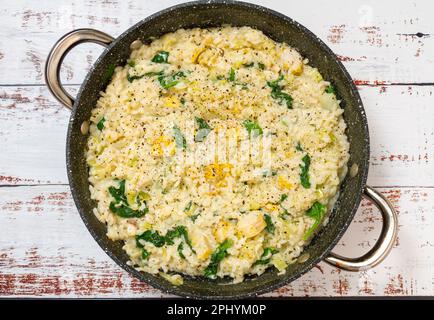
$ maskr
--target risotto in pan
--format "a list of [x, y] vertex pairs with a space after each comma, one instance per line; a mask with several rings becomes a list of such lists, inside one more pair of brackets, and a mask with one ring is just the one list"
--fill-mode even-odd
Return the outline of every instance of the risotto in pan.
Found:
[[212, 279], [228, 277], [239, 283], [247, 275], [258, 275], [272, 267], [283, 273], [288, 265], [296, 262], [304, 247], [326, 221], [347, 170], [349, 144], [345, 132], [346, 125], [333, 86], [294, 49], [284, 43], [278, 43], [253, 28], [224, 26], [220, 28], [179, 30], [144, 44], [138, 41], [133, 42], [131, 55], [125, 66], [109, 68], [107, 76], [111, 79], [92, 112], [87, 154], [91, 197], [98, 202], [94, 212], [100, 221], [106, 224], [108, 237], [113, 240], [122, 240], [131, 264], [139, 270], [160, 275], [175, 284], [182, 284], [182, 275], [203, 276]]

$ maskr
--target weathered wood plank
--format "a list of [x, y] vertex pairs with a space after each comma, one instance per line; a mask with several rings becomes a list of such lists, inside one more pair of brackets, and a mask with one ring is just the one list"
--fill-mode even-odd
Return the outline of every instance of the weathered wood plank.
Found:
[[[274, 9], [295, 19], [310, 29], [329, 45], [344, 63], [359, 84], [426, 82], [433, 82], [434, 63], [431, 57], [434, 50], [434, 40], [431, 19], [433, 3], [427, 0], [397, 6], [395, 1], [373, 1], [359, 0], [351, 2], [351, 6], [344, 0], [334, 1], [332, 6], [329, 1], [320, 1], [290, 2], [274, 0], [255, 0], [254, 2]], [[48, 52], [56, 40], [65, 33], [77, 28], [90, 27], [102, 30], [116, 37], [132, 25], [150, 14], [183, 1], [177, 0], [145, 1], [121, 1], [117, 0], [105, 1], [86, 0], [66, 1], [43, 1], [20, 0], [11, 2], [0, 9], [2, 16], [0, 27], [4, 36], [0, 37], [0, 84], [26, 84], [43, 83], [43, 66]], [[65, 83], [79, 84], [92, 63], [103, 50], [96, 45], [85, 44], [76, 48], [67, 58], [61, 75]]]
[[[424, 86], [390, 86], [374, 87], [364, 86], [359, 89], [365, 104], [370, 127], [371, 143], [371, 165], [368, 183], [378, 186], [434, 186], [434, 131], [432, 124], [434, 113], [432, 106], [433, 88]], [[2, 147], [2, 155], [0, 159], [0, 184], [34, 184], [67, 183], [65, 164], [65, 141], [69, 111], [57, 103], [45, 87], [0, 87], [0, 140]], [[72, 86], [72, 92], [77, 88]]]
[[[28, 186], [24, 187], [0, 187], [0, 224], [2, 228], [0, 235], [0, 296], [89, 297], [160, 297], [161, 292], [133, 279], [108, 258], [91, 237], [81, 220], [75, 208], [67, 186]], [[430, 295], [434, 294], [432, 283], [434, 276], [430, 263], [433, 257], [434, 236], [431, 231], [434, 223], [434, 217], [431, 213], [434, 208], [434, 188], [381, 188], [380, 190], [390, 199], [398, 211], [400, 222], [399, 238], [390, 256], [377, 268], [361, 273], [353, 273], [341, 271], [322, 263], [294, 283], [279, 289], [268, 295], [275, 296], [309, 296]], [[381, 227], [381, 218], [374, 206], [364, 200], [362, 205], [349, 229], [336, 248], [336, 252], [351, 256], [356, 256], [371, 247]]]

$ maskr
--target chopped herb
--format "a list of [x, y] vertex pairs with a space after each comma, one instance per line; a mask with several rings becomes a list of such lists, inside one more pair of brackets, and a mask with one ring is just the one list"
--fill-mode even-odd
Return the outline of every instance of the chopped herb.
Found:
[[301, 183], [304, 188], [310, 188], [311, 185], [310, 180], [309, 173], [309, 169], [311, 161], [310, 157], [307, 153], [302, 159], [302, 160], [304, 164], [299, 166], [301, 167], [300, 179]]
[[254, 137], [258, 136], [264, 133], [262, 129], [256, 121], [250, 120], [245, 120], [243, 123], [244, 126], [250, 135]]
[[165, 239], [165, 243], [169, 245], [173, 245], [174, 243], [174, 239], [179, 237], [183, 237], [185, 241], [192, 251], [194, 252], [191, 242], [189, 238], [187, 228], [184, 226], [180, 225], [170, 230], [166, 233]]
[[168, 89], [178, 84], [179, 82], [179, 81], [172, 78], [166, 78], [166, 77], [162, 75], [158, 77], [158, 80], [160, 84], [164, 89]]
[[179, 148], [186, 149], [187, 145], [186, 139], [182, 133], [180, 129], [177, 125], [174, 125], [173, 129], [173, 133], [175, 140], [176, 146]]
[[194, 223], [200, 214], [198, 213], [199, 214], [191, 215], [190, 218], [193, 222]]
[[149, 77], [154, 76], [159, 76], [164, 74], [164, 72], [163, 71], [160, 71], [156, 72], [148, 72], [143, 75]]
[[150, 253], [144, 248], [142, 248], [142, 254], [141, 256], [143, 260], [146, 260], [150, 255]]
[[178, 245], [177, 249], [179, 256], [183, 259], [185, 259], [185, 257], [183, 253], [183, 242], [182, 242]]
[[199, 125], [199, 129], [196, 134], [195, 137], [195, 141], [198, 142], [203, 142], [204, 140], [211, 131], [212, 129], [204, 119], [197, 117], [195, 119], [197, 124]]
[[327, 210], [326, 206], [317, 201], [312, 205], [312, 206], [306, 213], [307, 216], [314, 219], [315, 221], [314, 223], [309, 229], [304, 236], [304, 240], [306, 240], [310, 238], [312, 234], [316, 229], [319, 225], [323, 218]]
[[221, 80], [225, 79], [225, 76], [221, 75], [217, 75], [216, 78], [217, 80]]
[[136, 245], [140, 248], [144, 248], [140, 240], [152, 243], [155, 247], [161, 247], [165, 245], [165, 244], [170, 245], [174, 245], [174, 239], [179, 237], [183, 237], [185, 241], [192, 251], [195, 252], [192, 247], [191, 241], [188, 236], [188, 232], [185, 226], [180, 225], [168, 231], [165, 236], [159, 234], [159, 232], [155, 230], [148, 230], [140, 235], [136, 236]]
[[142, 248], [143, 246], [140, 241], [141, 240], [152, 243], [155, 247], [160, 247], [164, 246], [165, 242], [165, 237], [159, 234], [159, 232], [154, 230], [148, 230], [146, 231], [140, 235], [136, 236], [136, 246]]
[[111, 79], [114, 73], [116, 66], [113, 64], [109, 64], [109, 65], [105, 71], [104, 77], [105, 81], [107, 81]]
[[161, 76], [163, 75], [163, 71], [160, 71], [156, 72], [148, 72], [142, 75], [127, 75], [127, 79], [130, 83], [136, 80], [143, 78], [144, 76], [148, 77], [157, 76]]
[[195, 253], [195, 251], [192, 246], [191, 240], [189, 239], [188, 232], [186, 228], [187, 227], [181, 226], [179, 226], [183, 228], [180, 231], [181, 235], [183, 236], [184, 240], [190, 248], [192, 251], [193, 252]]
[[104, 118], [105, 117], [101, 118], [99, 122], [98, 121], [97, 126], [98, 130], [102, 131], [102, 130], [104, 127], [104, 122], [107, 120]]
[[270, 261], [273, 254], [278, 253], [278, 250], [275, 249], [271, 247], [268, 247], [264, 249], [263, 253], [260, 258], [260, 259], [255, 262], [254, 262], [252, 266], [261, 265], [267, 265]]
[[249, 62], [251, 63], [247, 63], [243, 64], [244, 67], [249, 68], [254, 66], [254, 62]]
[[282, 211], [279, 215], [279, 217], [280, 217], [285, 220], [286, 220], [286, 216], [290, 214], [289, 213], [288, 210], [281, 206]]
[[172, 87], [177, 85], [179, 82], [179, 78], [187, 77], [186, 76], [186, 75], [183, 71], [179, 71], [172, 75], [166, 76], [164, 74], [160, 74], [158, 77], [158, 80], [160, 84], [164, 89], [168, 89]]
[[135, 67], [136, 63], [135, 60], [131, 59], [130, 58], [127, 62], [127, 64], [131, 67]]
[[206, 268], [204, 273], [205, 277], [207, 277], [211, 279], [215, 279], [218, 269], [219, 264], [228, 254], [227, 250], [233, 245], [232, 241], [230, 239], [226, 239], [225, 241], [221, 243], [213, 253], [211, 257], [211, 261], [207, 267]]
[[280, 203], [284, 201], [288, 198], [288, 195], [286, 194], [282, 194], [280, 197]]
[[271, 216], [267, 214], [264, 214], [264, 219], [266, 223], [266, 229], [268, 232], [273, 234], [275, 230], [275, 226], [273, 222], [272, 221]]
[[127, 199], [125, 195], [125, 180], [123, 180], [119, 182], [119, 188], [115, 188], [114, 186], [110, 186], [108, 189], [108, 190], [110, 194], [115, 200], [118, 203], [123, 202], [127, 202]]
[[198, 125], [199, 125], [199, 129], [211, 129], [211, 128], [204, 119], [197, 117], [195, 117], [195, 119]]
[[165, 51], [161, 51], [155, 55], [152, 59], [151, 61], [155, 63], [168, 63], [168, 60], [169, 52]]
[[332, 94], [336, 94], [336, 91], [334, 86], [330, 84], [330, 85], [327, 86], [325, 90], [326, 93]]
[[185, 105], [186, 101], [184, 97], [181, 97], [180, 100], [181, 104], [184, 105]]
[[299, 141], [296, 146], [296, 150], [299, 151], [303, 151], [303, 147], [302, 149], [301, 145]]
[[187, 72], [181, 71], [176, 72], [173, 76], [174, 77], [186, 77], [186, 73], [192, 73], [189, 71], [185, 71]]
[[264, 70], [265, 68], [265, 64], [258, 62], [258, 65], [259, 69]]
[[108, 191], [115, 201], [112, 201], [109, 206], [109, 209], [114, 213], [123, 218], [134, 218], [134, 217], [138, 218], [144, 216], [149, 210], [145, 200], [140, 200], [138, 196], [136, 199], [138, 206], [139, 204], [139, 209], [137, 210], [130, 208], [127, 198], [125, 194], [125, 180], [121, 180], [119, 184], [119, 188], [115, 188], [114, 186], [109, 186]]
[[191, 200], [186, 206], [184, 209], [184, 212], [186, 212], [190, 211], [191, 208], [193, 203]]
[[232, 67], [229, 72], [229, 75], [228, 80], [233, 82], [234, 80], [235, 82], [235, 71]]
[[129, 83], [130, 81], [130, 83], [134, 81], [135, 80], [137, 80], [142, 78], [146, 75], [132, 75], [134, 76], [127, 75], [127, 79]]
[[267, 81], [267, 85], [272, 89], [271, 92], [271, 97], [276, 100], [277, 100], [280, 105], [281, 103], [285, 102], [288, 109], [292, 109], [292, 102], [293, 100], [291, 96], [287, 93], [282, 91], [284, 86], [280, 86], [279, 83], [284, 78], [281, 74], [278, 79], [274, 81]]

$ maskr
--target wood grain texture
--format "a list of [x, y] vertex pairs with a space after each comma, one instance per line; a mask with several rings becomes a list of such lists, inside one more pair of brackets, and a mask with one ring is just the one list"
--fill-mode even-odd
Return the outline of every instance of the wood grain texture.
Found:
[[[359, 86], [359, 90], [365, 105], [370, 128], [371, 148], [369, 183], [375, 186], [433, 186], [434, 176], [434, 128], [431, 123], [434, 118], [433, 99], [433, 88], [426, 86]], [[67, 184], [65, 164], [65, 139], [69, 115], [69, 111], [56, 102], [45, 87], [41, 86], [32, 87], [0, 87], [0, 138], [4, 152], [0, 160], [0, 185], [31, 184]], [[74, 93], [77, 86], [68, 87]], [[403, 127], [407, 129], [403, 135]]]
[[[434, 40], [431, 20], [432, 2], [428, 0], [423, 0], [415, 2], [405, 1], [397, 5], [394, 0], [381, 1], [352, 0], [350, 6], [346, 0], [336, 0], [332, 4], [327, 0], [295, 2], [297, 1], [257, 0], [252, 2], [266, 6], [289, 16], [303, 24], [327, 43], [340, 58], [349, 70], [352, 76], [361, 84], [424, 82], [433, 82], [434, 65], [431, 54], [434, 48]], [[26, 0], [10, 1], [1, 8], [0, 30], [3, 35], [0, 40], [0, 84], [26, 84], [43, 83], [43, 67], [47, 54], [54, 43], [65, 33], [77, 28], [88, 27], [99, 29], [116, 37], [128, 28], [145, 17], [163, 8], [182, 2], [178, 0], [140, 1], [122, 1], [118, 0], [102, 1], [92, 0], [56, 1], [42, 0], [38, 1]], [[62, 77], [65, 83], [79, 84], [94, 60], [103, 50], [96, 45], [84, 44], [73, 50], [65, 61]]]
[[[0, 295], [5, 296], [21, 296], [110, 297], [161, 297], [160, 292], [132, 278], [109, 259], [93, 240], [83, 224], [75, 208], [67, 186], [24, 186], [18, 187], [0, 188], [0, 223], [2, 230], [0, 237]], [[433, 271], [430, 266], [433, 256], [434, 236], [431, 231], [434, 221], [432, 213], [434, 209], [434, 188], [379, 188], [389, 198], [398, 210], [400, 221], [399, 238], [390, 256], [377, 268], [361, 273], [352, 273], [339, 270], [322, 263], [295, 282], [266, 295], [277, 296], [288, 295], [292, 296], [399, 295], [427, 295], [433, 293], [432, 287]], [[355, 256], [367, 251], [372, 245], [381, 227], [381, 216], [373, 204], [364, 201], [348, 231], [335, 249], [336, 252], [350, 256]]]
[[[0, 135], [0, 297], [156, 297], [165, 296], [159, 291], [131, 277], [110, 260], [94, 241], [79, 218], [68, 188], [65, 166], [65, 141], [69, 112], [53, 99], [43, 82], [43, 68], [48, 51], [59, 37], [75, 28], [88, 27], [95, 28], [115, 36], [150, 14], [181, 1], [177, 0], [144, 1], [98, 0], [48, 1], [17, 0], [4, 3], [0, 9]], [[432, 2], [427, 0], [398, 2], [390, 0], [376, 1], [303, 1], [253, 0], [258, 3], [288, 15], [306, 26], [330, 46], [349, 70], [362, 96], [369, 121], [371, 140], [371, 156], [368, 183], [377, 187], [392, 201], [399, 214], [399, 236], [391, 255], [377, 268], [359, 274], [341, 271], [322, 263], [298, 280], [267, 295], [270, 296], [317, 296], [434, 295], [434, 272], [431, 264], [434, 254], [434, 131], [433, 91], [434, 87], [434, 33], [432, 25]], [[364, 200], [351, 226], [335, 250], [343, 255], [356, 256], [367, 251], [373, 244], [381, 229], [381, 216], [372, 204]], [[66, 57], [61, 78], [70, 92], [74, 94], [89, 68], [103, 49], [95, 45], [85, 44], [77, 47]]]

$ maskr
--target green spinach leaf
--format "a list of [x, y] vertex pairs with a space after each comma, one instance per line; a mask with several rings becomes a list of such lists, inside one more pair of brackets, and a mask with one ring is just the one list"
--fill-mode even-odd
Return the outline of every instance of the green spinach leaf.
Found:
[[119, 216], [123, 218], [138, 218], [144, 216], [149, 210], [145, 200], [140, 201], [139, 197], [137, 197], [137, 203], [140, 209], [135, 210], [130, 207], [127, 198], [125, 194], [125, 180], [119, 181], [119, 188], [115, 188], [114, 186], [110, 186], [108, 189], [109, 194], [114, 198], [114, 201], [110, 202], [109, 209], [114, 213]]
[[279, 83], [284, 78], [281, 74], [278, 79], [274, 81], [267, 81], [267, 85], [271, 88], [271, 97], [276, 100], [277, 100], [280, 105], [284, 102], [285, 102], [288, 109], [292, 109], [292, 104], [293, 100], [291, 96], [287, 93], [282, 91], [284, 86], [280, 86]]
[[334, 86], [330, 84], [330, 85], [327, 86], [325, 90], [326, 93], [332, 94], [336, 94], [336, 91]]
[[301, 183], [304, 188], [310, 188], [311, 186], [309, 172], [309, 170], [311, 162], [310, 156], [307, 154], [302, 158], [303, 164], [304, 165], [300, 165], [301, 171], [300, 175], [300, 179]]
[[218, 267], [220, 263], [228, 254], [227, 250], [233, 245], [232, 241], [230, 239], [226, 239], [225, 241], [221, 243], [218, 247], [213, 253], [211, 257], [211, 260], [209, 264], [205, 269], [204, 276], [209, 278], [211, 279], [215, 279], [218, 269]]
[[155, 63], [168, 63], [169, 52], [165, 51], [160, 51], [153, 57], [151, 61]]
[[235, 82], [235, 71], [232, 67], [229, 72], [228, 80], [233, 82], [234, 80]]
[[183, 253], [183, 242], [182, 242], [178, 245], [177, 249], [179, 256], [183, 259], [185, 259], [185, 255]]
[[101, 131], [102, 131], [102, 130], [104, 127], [104, 122], [107, 120], [104, 118], [105, 117], [101, 118], [99, 122], [97, 124], [97, 129]]
[[165, 242], [165, 237], [159, 234], [159, 232], [154, 230], [148, 230], [146, 231], [140, 235], [136, 236], [136, 243], [137, 247], [143, 248], [143, 246], [140, 241], [140, 240], [152, 243], [155, 247], [160, 247], [164, 246]]
[[266, 227], [265, 228], [268, 232], [273, 234], [275, 230], [275, 226], [270, 215], [266, 214], [264, 214], [264, 219], [266, 223]]
[[307, 216], [312, 218], [316, 221], [314, 223], [309, 229], [304, 236], [304, 240], [306, 240], [310, 238], [313, 233], [317, 228], [321, 222], [324, 216], [327, 211], [327, 207], [319, 202], [317, 200], [312, 206], [306, 213]]
[[273, 254], [278, 253], [278, 250], [275, 249], [271, 247], [266, 247], [268, 248], [265, 248], [259, 260], [255, 261], [252, 266], [261, 265], [267, 265], [270, 261]]
[[255, 121], [251, 120], [245, 120], [243, 123], [244, 126], [248, 132], [250, 136], [251, 136], [255, 137], [263, 134], [263, 131], [259, 124]]

